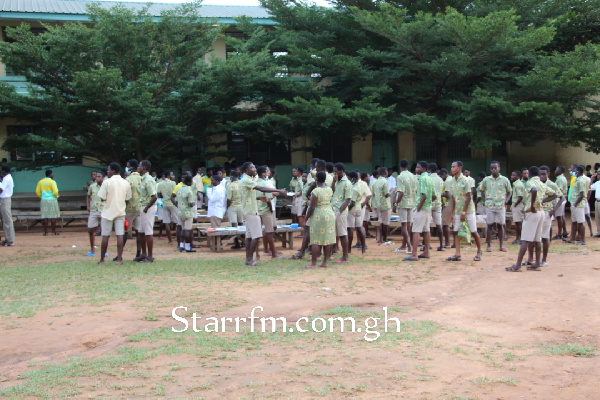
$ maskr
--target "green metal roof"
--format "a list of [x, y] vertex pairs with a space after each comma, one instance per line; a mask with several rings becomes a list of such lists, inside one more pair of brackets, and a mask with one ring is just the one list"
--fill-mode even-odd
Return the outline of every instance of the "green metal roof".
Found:
[[[87, 12], [87, 6], [95, 2], [105, 8], [112, 8], [119, 3], [133, 10], [139, 10], [148, 4], [137, 2], [125, 2], [107, 1], [97, 2], [82, 0], [0, 0], [0, 20], [6, 20], [55, 21], [88, 21]], [[244, 16], [252, 18], [255, 23], [265, 25], [276, 25], [275, 21], [271, 19], [269, 14], [265, 8], [258, 6], [236, 6], [202, 5], [199, 12], [200, 16], [206, 18], [218, 18], [220, 23], [226, 23], [231, 24], [235, 23], [234, 18]], [[171, 9], [179, 5], [172, 3], [153, 3], [148, 10], [150, 14], [159, 17], [162, 11]]]

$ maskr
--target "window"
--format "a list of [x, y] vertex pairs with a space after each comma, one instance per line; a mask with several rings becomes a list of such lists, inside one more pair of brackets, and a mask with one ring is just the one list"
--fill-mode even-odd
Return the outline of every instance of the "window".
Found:
[[321, 138], [321, 142], [313, 146], [312, 153], [313, 158], [317, 158], [336, 163], [337, 162], [349, 163], [352, 162], [352, 139], [345, 134], [340, 133], [327, 137]]
[[424, 135], [416, 135], [416, 160], [436, 160], [436, 145], [434, 139], [431, 138]]
[[[27, 147], [23, 148], [20, 147], [11, 149], [10, 153], [12, 161], [28, 162], [26, 161], [46, 162], [54, 164], [68, 164], [81, 163], [81, 156], [75, 156], [61, 153], [57, 151], [48, 149], [39, 150], [33, 147]], [[50, 138], [52, 133], [42, 127], [36, 126], [7, 126], [7, 131], [8, 135], [24, 136], [29, 134], [33, 134]]]
[[255, 139], [246, 137], [245, 133], [237, 132], [231, 132], [228, 136], [227, 146], [229, 155], [234, 158], [240, 163], [242, 163], [249, 159], [257, 165], [264, 165], [268, 161], [275, 165], [291, 165], [291, 143], [289, 139], [281, 137], [278, 133], [274, 133], [269, 141]]
[[[226, 32], [226, 36], [241, 40], [247, 40], [248, 36], [242, 32]], [[229, 58], [238, 54], [237, 50], [232, 46], [226, 42], [226, 58]]]
[[470, 144], [470, 139], [463, 137], [458, 137], [449, 139], [448, 150], [448, 158], [454, 160], [460, 160], [465, 159], [472, 158], [471, 150], [469, 146]]

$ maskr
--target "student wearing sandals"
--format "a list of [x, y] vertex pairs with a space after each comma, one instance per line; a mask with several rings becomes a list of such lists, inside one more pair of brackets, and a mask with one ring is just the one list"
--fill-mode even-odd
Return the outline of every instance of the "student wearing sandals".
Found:
[[449, 261], [461, 261], [460, 245], [458, 233], [462, 222], [466, 222], [472, 238], [475, 242], [477, 247], [477, 253], [473, 261], [481, 261], [482, 255], [480, 238], [477, 232], [476, 216], [474, 203], [472, 197], [471, 183], [462, 173], [463, 162], [459, 161], [454, 161], [451, 167], [451, 173], [453, 177], [450, 182], [451, 208], [453, 211], [453, 232], [455, 251], [455, 255], [446, 259]]
[[551, 238], [552, 228], [552, 221], [558, 210], [562, 208], [564, 197], [563, 193], [556, 183], [549, 180], [550, 170], [548, 166], [540, 166], [540, 180], [556, 193], [557, 197], [555, 200], [544, 202], [542, 204], [544, 215], [544, 221], [542, 229], [542, 260], [540, 264], [541, 268], [547, 266], [547, 257]]
[[307, 219], [311, 221], [310, 230], [311, 250], [312, 254], [311, 263], [303, 268], [316, 268], [320, 247], [323, 247], [323, 261], [320, 267], [326, 268], [332, 245], [336, 243], [336, 217], [331, 205], [333, 194], [332, 188], [325, 185], [326, 173], [320, 170], [316, 176], [316, 187], [310, 192], [310, 204], [306, 215]]
[[[528, 179], [525, 185], [525, 216], [522, 227], [521, 240], [521, 244], [516, 263], [504, 270], [511, 272], [517, 272], [521, 269], [523, 258], [529, 248], [531, 253], [535, 248], [535, 264], [530, 261], [526, 264], [528, 270], [536, 271], [540, 271], [541, 244], [544, 216], [542, 209], [542, 202], [552, 201], [557, 197], [553, 190], [544, 184], [539, 177], [539, 167], [533, 166], [528, 169]], [[545, 199], [545, 195], [551, 196]]]
[[[576, 179], [571, 190], [571, 198], [570, 196], [572, 221], [571, 234], [570, 240], [567, 241], [568, 243], [585, 245], [585, 224], [586, 220], [585, 213], [585, 207], [587, 203], [587, 183], [583, 175], [584, 170], [583, 166], [579, 165], [574, 168], [574, 171], [571, 172]], [[576, 240], [578, 233], [581, 239], [578, 243]]]

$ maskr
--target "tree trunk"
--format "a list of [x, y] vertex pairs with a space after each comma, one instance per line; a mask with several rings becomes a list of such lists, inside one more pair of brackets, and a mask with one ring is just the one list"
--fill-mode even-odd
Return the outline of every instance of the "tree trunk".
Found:
[[448, 146], [449, 148], [448, 142], [435, 139], [436, 153], [436, 163], [438, 164], [438, 168], [447, 168]]

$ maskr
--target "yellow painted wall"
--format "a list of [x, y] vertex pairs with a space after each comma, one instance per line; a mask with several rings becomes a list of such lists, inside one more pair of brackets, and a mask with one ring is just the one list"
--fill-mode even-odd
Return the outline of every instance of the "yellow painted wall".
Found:
[[415, 137], [413, 133], [408, 131], [401, 131], [397, 136], [397, 153], [399, 161], [403, 159], [412, 160], [416, 160], [416, 144]]
[[600, 155], [586, 151], [583, 146], [572, 146], [564, 147], [550, 140], [544, 140], [531, 147], [522, 146], [519, 142], [509, 142], [507, 147], [508, 153], [508, 161], [510, 169], [519, 169], [524, 167], [546, 165], [552, 168], [561, 165], [568, 168], [571, 164], [576, 163], [586, 165], [592, 165], [597, 162], [600, 162]]
[[291, 159], [291, 164], [295, 166], [308, 166], [312, 158], [312, 152], [310, 151], [302, 150], [294, 151], [294, 149], [303, 149], [309, 147], [309, 141], [307, 137], [303, 136], [294, 138], [291, 143], [292, 150]]
[[555, 158], [557, 165], [562, 165], [569, 169], [570, 164], [576, 163], [584, 165], [592, 165], [592, 168], [595, 163], [600, 162], [600, 155], [595, 153], [586, 151], [583, 146], [573, 147], [563, 147], [557, 144], [556, 145], [555, 154]]
[[352, 143], [352, 163], [365, 163], [372, 164], [372, 135], [370, 134], [363, 140], [359, 140]]

